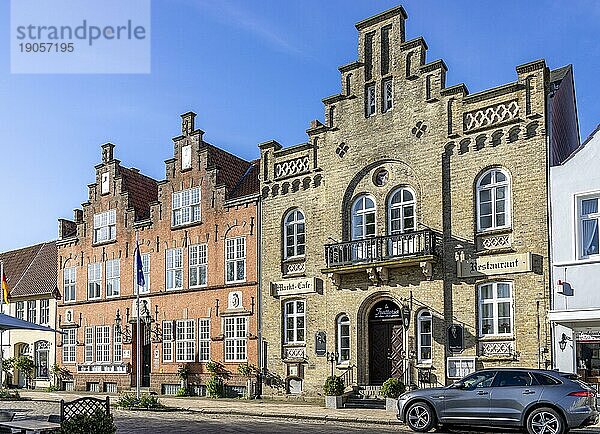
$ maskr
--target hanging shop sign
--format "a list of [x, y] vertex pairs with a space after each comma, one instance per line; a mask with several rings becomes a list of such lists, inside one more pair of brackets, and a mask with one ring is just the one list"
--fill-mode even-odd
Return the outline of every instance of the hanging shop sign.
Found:
[[482, 256], [457, 262], [457, 274], [459, 278], [479, 277], [492, 275], [528, 272], [532, 271], [532, 255], [529, 251], [528, 253], [516, 254], [490, 255]]
[[271, 296], [278, 297], [289, 295], [307, 294], [310, 293], [322, 292], [323, 283], [321, 279], [314, 277], [308, 278], [287, 279], [289, 280], [271, 282]]
[[453, 324], [448, 327], [447, 332], [447, 342], [449, 351], [453, 353], [462, 353], [464, 350], [464, 327], [460, 324]]

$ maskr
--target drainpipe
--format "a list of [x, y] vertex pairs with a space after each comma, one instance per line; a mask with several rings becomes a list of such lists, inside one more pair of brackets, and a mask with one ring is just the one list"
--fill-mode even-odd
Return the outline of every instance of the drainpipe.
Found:
[[258, 349], [257, 353], [258, 357], [259, 370], [261, 374], [265, 372], [266, 368], [265, 364], [263, 362], [263, 351], [262, 328], [262, 203], [260, 195], [257, 200], [257, 206], [258, 210], [257, 215], [258, 219], [257, 226], [257, 271], [258, 277], [257, 306], [257, 325], [258, 345]]

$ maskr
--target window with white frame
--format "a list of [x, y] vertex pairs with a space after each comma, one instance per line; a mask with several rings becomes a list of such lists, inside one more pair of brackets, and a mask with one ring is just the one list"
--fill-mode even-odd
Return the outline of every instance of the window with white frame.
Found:
[[96, 348], [96, 362], [102, 363], [103, 362], [110, 362], [110, 326], [96, 326], [96, 336], [95, 334], [96, 342], [95, 341]]
[[365, 105], [366, 117], [370, 117], [376, 113], [376, 99], [375, 84], [371, 84], [366, 87], [365, 92]]
[[40, 324], [46, 325], [49, 323], [50, 319], [50, 300], [48, 299], [41, 299], [40, 302], [39, 306], [40, 314]]
[[210, 318], [200, 318], [199, 321], [198, 331], [199, 347], [198, 356], [199, 354], [199, 362], [206, 362], [210, 361], [210, 341], [211, 343], [210, 334]]
[[70, 302], [76, 300], [76, 267], [71, 267], [63, 269], [63, 297], [65, 302]]
[[113, 360], [115, 363], [122, 362], [122, 333], [118, 330], [116, 326], [114, 326], [113, 333]]
[[176, 362], [195, 362], [195, 322], [192, 318], [188, 320], [180, 320], [176, 321]]
[[25, 303], [22, 301], [17, 301], [16, 304], [16, 312], [15, 314], [16, 318], [24, 320], [25, 307]]
[[[141, 256], [142, 262], [142, 266], [144, 278], [144, 284], [140, 290], [140, 293], [150, 293], [150, 254], [142, 254]], [[135, 285], [136, 289], [137, 291], [137, 285]]]
[[338, 317], [337, 322], [337, 341], [338, 363], [348, 363], [350, 359], [350, 321], [348, 316], [344, 314]]
[[174, 249], [170, 249], [166, 251], [166, 290], [180, 289], [183, 288], [183, 252], [181, 248], [176, 248]]
[[285, 343], [305, 343], [305, 302], [302, 300], [293, 300], [285, 303], [284, 308], [284, 327]]
[[417, 361], [421, 364], [430, 364], [432, 361], [432, 315], [430, 311], [426, 310], [421, 310], [417, 316]]
[[173, 321], [163, 321], [162, 326], [163, 331], [162, 342], [162, 362], [173, 362]]
[[226, 239], [226, 283], [241, 282], [245, 281], [246, 275], [246, 258], [245, 237], [234, 238]]
[[224, 319], [225, 337], [225, 361], [247, 361], [247, 317], [229, 317]]
[[294, 209], [287, 214], [284, 220], [284, 244], [285, 258], [291, 258], [305, 255], [305, 221], [304, 214], [298, 209]]
[[88, 299], [97, 299], [101, 297], [102, 273], [102, 263], [93, 263], [88, 265]]
[[93, 327], [86, 327], [84, 331], [84, 343], [85, 347], [84, 354], [84, 362], [89, 363], [93, 362], [94, 358], [94, 331]]
[[415, 196], [412, 190], [406, 187], [400, 187], [390, 197], [388, 206], [389, 230], [390, 234], [394, 235], [402, 233], [409, 232], [416, 230], [415, 208], [416, 204], [415, 200]]
[[63, 363], [75, 363], [76, 357], [76, 329], [72, 328], [68, 329], [63, 329], [63, 338], [62, 353]]
[[599, 231], [598, 227], [599, 223], [600, 215], [598, 204], [599, 200], [599, 196], [593, 197], [588, 196], [578, 198], [579, 233], [579, 257], [583, 259], [600, 254], [599, 245]]
[[35, 300], [31, 300], [27, 301], [27, 319], [29, 322], [36, 323], [37, 321], [37, 301]]
[[479, 326], [480, 336], [511, 335], [513, 331], [513, 306], [512, 283], [508, 282], [494, 282], [479, 285]]
[[392, 77], [387, 79], [383, 80], [382, 84], [383, 94], [383, 112], [390, 110], [393, 106], [393, 86]]
[[106, 262], [106, 296], [111, 297], [120, 295], [120, 263], [119, 259], [114, 259]]
[[201, 221], [200, 206], [200, 187], [196, 187], [190, 189], [174, 192], [172, 196], [172, 225], [177, 226]]
[[354, 202], [352, 208], [351, 221], [352, 219], [352, 240], [358, 240], [373, 236], [376, 234], [376, 210], [375, 201], [373, 197], [369, 195], [361, 195]]
[[102, 213], [94, 214], [94, 243], [114, 240], [116, 237], [116, 210], [113, 209]]
[[35, 374], [36, 378], [45, 379], [49, 379], [49, 356], [50, 342], [43, 340], [39, 340], [41, 341], [36, 341], [34, 345], [35, 357], [34, 361], [35, 365]]
[[511, 223], [510, 218], [510, 208], [511, 188], [509, 176], [507, 172], [498, 168], [494, 168], [483, 173], [479, 178], [477, 182], [477, 227], [479, 231], [483, 231], [510, 227]]
[[207, 283], [207, 244], [201, 244], [199, 245], [193, 245], [189, 247], [189, 286], [194, 287], [205, 286]]

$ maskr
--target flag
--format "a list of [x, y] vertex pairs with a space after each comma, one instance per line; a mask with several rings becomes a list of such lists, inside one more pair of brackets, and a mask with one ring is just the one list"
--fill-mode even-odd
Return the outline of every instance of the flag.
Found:
[[143, 265], [139, 248], [139, 245], [136, 241], [136, 255], [135, 253], [136, 261], [136, 279], [137, 285], [141, 287], [145, 285], [145, 281], [143, 269]]
[[8, 304], [9, 302], [9, 292], [8, 285], [6, 279], [6, 277], [4, 273], [2, 273], [2, 280], [1, 284], [2, 294], [2, 299], [3, 303]]

